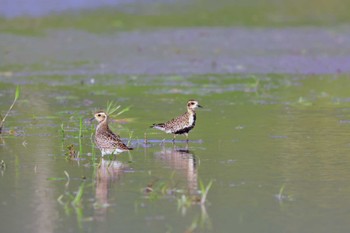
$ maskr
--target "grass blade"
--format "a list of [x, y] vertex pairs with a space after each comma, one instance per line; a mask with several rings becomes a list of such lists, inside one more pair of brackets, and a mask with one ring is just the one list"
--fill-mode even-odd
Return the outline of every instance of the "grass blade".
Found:
[[85, 182], [83, 182], [79, 187], [79, 189], [72, 202], [73, 207], [74, 206], [78, 206], [81, 202], [81, 201], [84, 191]]
[[15, 96], [15, 100], [13, 101], [17, 101], [17, 99], [18, 99], [20, 95], [20, 90], [18, 85], [16, 88]]
[[18, 85], [16, 88], [15, 97], [12, 104], [8, 110], [5, 115], [2, 119], [0, 123], [0, 134], [2, 133], [2, 129], [5, 121], [8, 115], [14, 106], [16, 102], [20, 95], [20, 89]]
[[201, 199], [200, 203], [201, 205], [205, 204], [207, 197], [207, 195], [212, 185], [212, 180], [210, 180], [210, 182], [206, 185], [208, 186], [204, 186], [203, 182], [201, 180], [200, 183], [201, 195]]

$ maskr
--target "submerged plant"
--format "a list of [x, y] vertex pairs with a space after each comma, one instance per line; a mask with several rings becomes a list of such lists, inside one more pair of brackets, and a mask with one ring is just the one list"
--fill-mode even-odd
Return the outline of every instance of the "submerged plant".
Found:
[[7, 111], [4, 117], [2, 117], [0, 116], [1, 117], [0, 128], [0, 134], [2, 133], [2, 129], [6, 119], [8, 115], [14, 106], [19, 97], [20, 93], [20, 90], [18, 85], [16, 88], [15, 97], [12, 104], [11, 105]]

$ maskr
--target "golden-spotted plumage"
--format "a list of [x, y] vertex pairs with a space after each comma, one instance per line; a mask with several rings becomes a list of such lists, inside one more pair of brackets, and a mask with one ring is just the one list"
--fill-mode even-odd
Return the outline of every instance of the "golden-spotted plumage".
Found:
[[126, 151], [133, 150], [122, 142], [120, 136], [115, 134], [109, 129], [108, 122], [108, 116], [105, 112], [101, 111], [94, 113], [94, 117], [98, 122], [95, 133], [95, 143], [97, 147], [101, 151], [102, 155], [103, 156], [107, 154], [117, 154]]
[[174, 141], [177, 134], [185, 134], [187, 140], [188, 142], [188, 135], [189, 131], [193, 129], [195, 125], [196, 121], [196, 114], [195, 109], [198, 107], [203, 107], [195, 100], [189, 100], [187, 104], [187, 112], [169, 121], [164, 123], [154, 124], [150, 127], [153, 128], [158, 129], [167, 133], [171, 133], [175, 135], [174, 136], [173, 141]]

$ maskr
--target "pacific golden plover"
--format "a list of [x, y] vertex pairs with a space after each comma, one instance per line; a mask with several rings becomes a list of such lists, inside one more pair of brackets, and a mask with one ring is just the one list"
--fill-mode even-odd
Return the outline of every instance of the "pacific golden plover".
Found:
[[98, 149], [100, 149], [102, 156], [109, 154], [117, 154], [126, 151], [132, 150], [134, 148], [131, 148], [124, 144], [121, 140], [120, 136], [115, 134], [109, 129], [108, 122], [108, 116], [105, 112], [101, 111], [99, 111], [94, 114], [94, 118], [98, 121], [98, 125], [96, 126], [95, 137], [95, 143]]
[[175, 118], [169, 121], [164, 123], [154, 124], [150, 127], [153, 128], [158, 129], [165, 132], [166, 133], [170, 133], [174, 134], [173, 141], [175, 141], [176, 135], [179, 134], [185, 134], [187, 142], [188, 140], [188, 135], [189, 131], [193, 129], [195, 125], [196, 121], [196, 114], [195, 109], [198, 107], [202, 108], [202, 106], [195, 100], [189, 100], [187, 104], [187, 112], [178, 117]]

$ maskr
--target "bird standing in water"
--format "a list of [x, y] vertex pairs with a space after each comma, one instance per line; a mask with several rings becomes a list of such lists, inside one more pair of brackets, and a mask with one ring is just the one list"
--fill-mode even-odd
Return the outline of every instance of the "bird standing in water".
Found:
[[196, 121], [196, 114], [195, 109], [198, 107], [202, 108], [202, 106], [195, 100], [189, 100], [187, 103], [187, 112], [171, 120], [164, 123], [153, 124], [151, 127], [152, 128], [158, 129], [165, 132], [166, 133], [170, 133], [174, 135], [173, 140], [174, 141], [175, 141], [176, 135], [179, 134], [185, 134], [187, 143], [188, 141], [188, 135], [189, 131], [193, 129], [195, 125]]
[[127, 151], [133, 150], [133, 148], [131, 148], [124, 144], [121, 140], [120, 136], [114, 133], [109, 129], [108, 122], [108, 115], [103, 111], [99, 111], [94, 114], [94, 119], [96, 119], [98, 123], [96, 127], [95, 136], [95, 143], [98, 149], [100, 149], [102, 156], [109, 154], [118, 154], [122, 152]]

